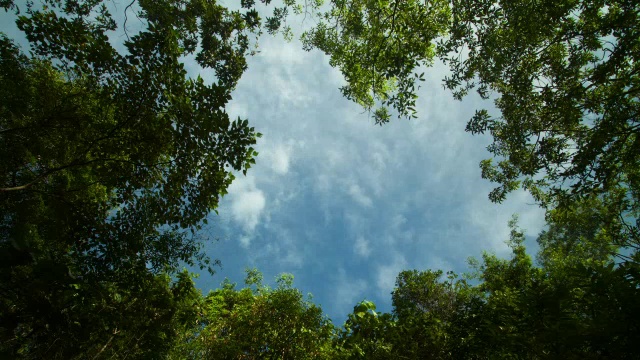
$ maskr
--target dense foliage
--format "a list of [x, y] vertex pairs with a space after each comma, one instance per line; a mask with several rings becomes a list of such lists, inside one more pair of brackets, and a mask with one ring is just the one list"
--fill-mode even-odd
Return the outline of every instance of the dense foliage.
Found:
[[[342, 94], [347, 98], [356, 102], [369, 110], [374, 109], [374, 118], [377, 125], [390, 121], [389, 107], [394, 108], [401, 117], [416, 117], [417, 87], [415, 81], [424, 80], [423, 75], [416, 73], [418, 67], [430, 65], [435, 55], [435, 47], [432, 40], [445, 33], [450, 14], [450, 10], [446, 1], [431, 1], [427, 4], [416, 0], [394, 1], [362, 0], [333, 0], [331, 4], [331, 10], [325, 13], [319, 13], [317, 26], [301, 35], [305, 50], [318, 48], [331, 56], [330, 65], [339, 68], [347, 81], [347, 85], [341, 88]], [[307, 5], [308, 11], [317, 11], [319, 7]]]
[[262, 283], [262, 275], [254, 269], [247, 272], [246, 285], [251, 286], [238, 291], [233, 283], [226, 281], [221, 288], [211, 292], [200, 301], [199, 308], [200, 314], [195, 327], [185, 335], [171, 357], [178, 359], [246, 359], [269, 358], [292, 359], [332, 359], [331, 338], [333, 334], [333, 325], [322, 313], [321, 309], [303, 297], [300, 291], [292, 287], [293, 276], [284, 274], [277, 279], [277, 287], [272, 289]]
[[[253, 0], [243, 0], [236, 11], [210, 0], [138, 0], [124, 6], [124, 19], [115, 17], [108, 2], [97, 0], [44, 0], [37, 4], [4, 0], [0, 6], [15, 15], [16, 26], [25, 34], [27, 45], [0, 35], [0, 357], [21, 359], [156, 358], [193, 359], [320, 358], [371, 359], [500, 359], [504, 358], [631, 359], [640, 354], [640, 257], [640, 177], [639, 98], [640, 6], [633, 1], [519, 1], [459, 0], [453, 1], [331, 0], [325, 12], [320, 1], [286, 1], [263, 21]], [[536, 263], [525, 252], [523, 234], [512, 221], [510, 260], [487, 254], [464, 277], [438, 270], [401, 271], [392, 295], [393, 313], [378, 313], [370, 300], [359, 303], [341, 327], [334, 326], [321, 310], [292, 286], [292, 277], [284, 274], [273, 289], [262, 284], [259, 272], [249, 271], [245, 290], [227, 282], [204, 297], [194, 286], [190, 273], [177, 271], [183, 263], [208, 268], [211, 260], [203, 254], [198, 232], [233, 180], [232, 170], [246, 172], [256, 160], [253, 146], [260, 135], [243, 119], [231, 120], [224, 109], [262, 32], [292, 34], [283, 24], [290, 10], [317, 18], [316, 26], [302, 34], [304, 48], [324, 50], [346, 78], [343, 95], [372, 111], [377, 124], [389, 122], [394, 111], [401, 117], [416, 116], [417, 85], [423, 70], [439, 56], [453, 71], [444, 83], [459, 99], [473, 88], [496, 105], [496, 114], [480, 109], [466, 127], [471, 133], [489, 133], [494, 139], [489, 149], [497, 159], [482, 162], [483, 176], [499, 184], [489, 197], [498, 203], [519, 186], [526, 188], [547, 211], [548, 228], [537, 238], [540, 248]], [[181, 60], [192, 56], [207, 78], [189, 76]], [[121, 44], [112, 41], [115, 33], [123, 35]], [[135, 27], [127, 14], [136, 14]]]
[[[232, 170], [247, 172], [257, 154], [252, 147], [259, 134], [243, 119], [231, 120], [224, 109], [246, 65], [245, 56], [251, 51], [250, 34], [261, 32], [261, 22], [249, 1], [242, 10], [232, 11], [211, 1], [140, 1], [136, 3], [137, 31], [123, 24], [125, 43], [114, 45], [109, 38], [118, 28], [105, 2], [68, 0], [44, 1], [40, 4], [4, 1], [1, 6], [16, 14], [16, 26], [25, 33], [30, 48], [27, 55], [8, 37], [0, 35], [0, 175], [0, 271], [2, 294], [0, 351], [7, 357], [44, 358], [84, 357], [94, 348], [113, 349], [118, 338], [125, 338], [130, 348], [151, 332], [139, 331], [134, 341], [135, 326], [125, 316], [131, 310], [141, 315], [131, 320], [148, 322], [144, 315], [158, 291], [164, 315], [157, 314], [159, 323], [168, 332], [171, 316], [170, 299], [160, 295], [171, 291], [171, 282], [157, 280], [161, 273], [173, 273], [181, 262], [209, 267], [209, 260], [201, 252], [197, 232], [233, 179]], [[180, 58], [192, 55], [204, 71], [213, 71], [214, 82], [189, 77]], [[266, 30], [277, 31], [275, 16]], [[165, 348], [146, 344], [146, 350]]]

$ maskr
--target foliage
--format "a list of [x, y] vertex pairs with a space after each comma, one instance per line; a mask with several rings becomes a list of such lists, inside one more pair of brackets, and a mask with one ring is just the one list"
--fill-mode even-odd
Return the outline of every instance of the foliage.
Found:
[[374, 304], [369, 301], [364, 301], [356, 305], [337, 337], [336, 344], [340, 358], [351, 359], [435, 359], [472, 358], [484, 345], [477, 340], [477, 330], [481, 325], [478, 315], [482, 304], [479, 292], [454, 274], [449, 272], [446, 280], [441, 281], [442, 271], [403, 271], [398, 275], [395, 289], [392, 294], [394, 313], [378, 313]]
[[[181, 273], [174, 282], [165, 275], [154, 275], [147, 273], [130, 274], [128, 286], [117, 280], [93, 283], [71, 276], [55, 265], [39, 263], [35, 266], [14, 268], [10, 280], [3, 276], [3, 295], [0, 315], [3, 322], [3, 340], [0, 352], [3, 358], [26, 359], [144, 358], [145, 359], [164, 358], [183, 332], [185, 323], [193, 322], [196, 318], [192, 305], [201, 297], [187, 273]], [[15, 285], [5, 289], [5, 285]], [[9, 335], [6, 330], [14, 330]]]
[[[423, 79], [423, 74], [417, 72], [419, 67], [430, 65], [435, 53], [435, 46], [432, 40], [445, 33], [450, 16], [448, 2], [439, 0], [426, 3], [415, 0], [392, 1], [366, 0], [332, 0], [330, 11], [323, 13], [319, 11], [314, 12], [318, 19], [317, 26], [301, 35], [305, 50], [319, 49], [329, 56], [331, 66], [339, 68], [348, 83], [340, 89], [345, 97], [358, 103], [368, 110], [374, 109], [374, 119], [377, 124], [387, 123], [391, 117], [388, 107], [395, 109], [401, 117], [416, 117], [415, 102], [417, 98], [415, 81]], [[310, 12], [316, 9], [312, 5]]]
[[448, 271], [446, 279], [442, 280], [443, 271], [413, 271], [403, 271], [397, 276], [396, 287], [392, 294], [394, 314], [397, 318], [398, 335], [395, 347], [395, 356], [410, 359], [435, 359], [470, 358], [470, 347], [477, 346], [476, 341], [473, 337], [474, 329], [479, 326], [476, 314], [480, 300], [480, 295], [476, 289], [469, 285], [465, 279], [459, 279], [455, 273]]
[[[615, 229], [624, 225], [618, 221], [617, 213], [611, 213], [598, 197], [592, 196], [569, 206], [548, 211], [547, 218], [548, 229], [542, 232], [538, 239], [540, 250], [538, 254], [538, 261], [546, 268], [570, 266], [575, 266], [579, 263], [586, 265], [591, 265], [601, 266], [607, 264], [611, 261], [611, 254], [616, 254], [625, 261], [627, 257], [618, 250], [621, 244], [614, 236], [620, 232]], [[613, 227], [614, 231], [608, 231]]]
[[[479, 288], [486, 294], [486, 302], [483, 311], [484, 325], [487, 335], [485, 345], [501, 358], [514, 354], [525, 354], [529, 358], [558, 358], [581, 359], [610, 358], [631, 358], [637, 351], [639, 331], [637, 327], [638, 307], [634, 300], [638, 295], [637, 279], [630, 282], [624, 267], [616, 267], [610, 255], [606, 260], [597, 252], [591, 254], [560, 250], [555, 253], [543, 251], [539, 257], [544, 267], [535, 267], [523, 248], [524, 236], [512, 222], [511, 246], [514, 252], [511, 260], [501, 260], [492, 255], [484, 255], [484, 262], [478, 269], [482, 283]], [[541, 245], [548, 244], [553, 232], [546, 232], [541, 238]]]
[[[521, 186], [529, 190], [540, 203], [551, 207], [568, 208], [574, 203], [600, 197], [602, 212], [602, 224], [612, 238], [612, 243], [636, 248], [640, 241], [638, 225], [639, 155], [638, 93], [640, 77], [638, 73], [639, 41], [636, 35], [640, 21], [638, 4], [634, 2], [575, 1], [534, 3], [530, 2], [509, 3], [488, 1], [462, 1], [454, 3], [455, 14], [449, 38], [442, 42], [441, 53], [451, 65], [453, 73], [445, 82], [459, 98], [477, 83], [479, 94], [487, 99], [494, 94], [496, 107], [500, 110], [500, 116], [491, 116], [484, 110], [478, 111], [466, 128], [474, 134], [489, 132], [495, 140], [488, 150], [501, 159], [497, 164], [488, 159], [482, 163], [483, 176], [500, 184], [489, 196], [494, 201], [502, 201], [507, 193]], [[461, 60], [457, 54], [464, 48], [470, 52], [467, 60]]]
[[266, 358], [289, 359], [332, 359], [331, 339], [333, 332], [333, 327], [330, 321], [324, 317], [320, 308], [304, 298], [300, 291], [292, 287], [293, 276], [284, 274], [278, 278], [276, 288], [272, 289], [261, 284], [261, 275], [252, 269], [247, 276], [247, 285], [252, 286], [239, 290], [230, 282], [225, 282], [220, 289], [213, 291], [202, 300], [201, 311], [196, 330], [183, 340], [184, 345], [174, 354], [174, 358], [204, 359], [251, 359]]
[[[38, 212], [34, 209], [22, 210], [25, 204], [63, 207], [47, 216], [47, 225], [65, 226], [74, 220], [56, 219], [58, 214], [76, 217], [83, 229], [75, 229], [70, 244], [77, 253], [92, 252], [92, 258], [110, 257], [112, 239], [124, 233], [138, 232], [139, 244], [127, 243], [133, 253], [169, 250], [167, 245], [145, 250], [145, 245], [162, 241], [160, 226], [174, 230], [200, 227], [199, 223], [217, 203], [233, 178], [225, 167], [247, 171], [256, 153], [252, 147], [258, 134], [243, 120], [231, 121], [223, 110], [232, 89], [246, 66], [244, 56], [248, 46], [246, 31], [250, 30], [240, 14], [211, 4], [162, 2], [139, 3], [147, 27], [124, 42], [129, 54], [121, 55], [111, 46], [106, 33], [116, 28], [104, 6], [95, 19], [94, 4], [69, 2], [64, 8], [66, 16], [58, 16], [54, 9], [27, 9], [27, 15], [19, 16], [17, 22], [28, 38], [37, 57], [32, 60], [18, 54], [17, 49], [4, 40], [8, 50], [4, 59], [3, 92], [10, 95], [3, 106], [2, 153], [13, 160], [3, 164], [2, 175], [4, 213], [12, 215], [3, 223], [9, 228], [37, 226], [38, 217], [19, 214]], [[206, 84], [202, 78], [190, 79], [178, 58], [194, 53], [198, 44], [202, 47], [195, 56], [199, 64], [215, 70], [217, 82]], [[15, 240], [25, 247], [32, 239]], [[34, 230], [31, 237], [48, 236]], [[170, 259], [172, 254], [163, 254], [164, 259]]]
[[[260, 135], [244, 119], [231, 120], [224, 110], [231, 93], [246, 67], [246, 56], [252, 52], [250, 35], [262, 33], [262, 24], [253, 2], [243, 2], [243, 9], [232, 11], [212, 1], [191, 0], [140, 1], [124, 6], [124, 23], [119, 25], [106, 2], [89, 0], [44, 0], [40, 4], [4, 1], [0, 5], [15, 14], [16, 24], [28, 39], [28, 55], [4, 35], [0, 35], [0, 191], [0, 250], [4, 261], [0, 265], [2, 313], [0, 324], [1, 351], [11, 357], [30, 358], [71, 358], [85, 354], [148, 358], [144, 351], [160, 351], [170, 345], [169, 335], [157, 335], [170, 330], [173, 311], [169, 283], [160, 281], [164, 273], [174, 274], [181, 263], [209, 268], [210, 260], [200, 251], [201, 241], [196, 234], [233, 179], [232, 170], [247, 172], [258, 153], [252, 147]], [[190, 78], [181, 60], [189, 56], [213, 76]], [[271, 33], [277, 32], [282, 11], [271, 18], [265, 28]], [[146, 336], [166, 338], [167, 346], [157, 346], [146, 340]], [[129, 9], [135, 13], [136, 23], [132, 28]], [[126, 348], [139, 343], [144, 352]], [[144, 329], [152, 324], [158, 332], [153, 334]], [[123, 43], [112, 42], [122, 34]]]
[[389, 359], [392, 355], [392, 340], [395, 334], [395, 321], [390, 314], [377, 313], [375, 304], [370, 301], [364, 300], [355, 306], [353, 312], [349, 314], [346, 322], [334, 342], [337, 350], [337, 358], [344, 359]]
[[[638, 50], [638, 4], [630, 1], [606, 2], [593, 0], [552, 2], [332, 0], [328, 12], [320, 12], [321, 1], [310, 2], [306, 8], [288, 0], [263, 22], [252, 0], [243, 0], [235, 11], [208, 0], [140, 0], [124, 7], [136, 13], [135, 31], [117, 22], [106, 2], [95, 0], [43, 0], [40, 5], [2, 1], [0, 6], [15, 13], [16, 24], [30, 42], [28, 55], [4, 35], [0, 35], [0, 284], [0, 356], [19, 359], [142, 358], [210, 359], [305, 358], [386, 359], [505, 358], [630, 359], [640, 352], [640, 310], [639, 227]], [[224, 109], [256, 46], [251, 40], [264, 32], [292, 35], [285, 22], [290, 8], [316, 16], [319, 23], [302, 37], [305, 48], [325, 51], [347, 79], [342, 94], [372, 111], [378, 125], [390, 121], [389, 106], [402, 117], [414, 117], [419, 66], [429, 66], [437, 55], [453, 70], [444, 83], [459, 99], [475, 87], [483, 98], [494, 99], [499, 116], [480, 109], [466, 126], [471, 133], [490, 133], [495, 141], [489, 148], [499, 161], [482, 161], [483, 176], [500, 184], [489, 196], [498, 203], [521, 185], [547, 210], [548, 229], [540, 235], [537, 265], [526, 252], [524, 233], [511, 222], [510, 260], [487, 254], [475, 266], [473, 281], [440, 271], [402, 271], [397, 279], [392, 313], [378, 313], [370, 300], [359, 303], [339, 331], [292, 283], [292, 275], [281, 276], [275, 289], [263, 285], [260, 272], [249, 270], [244, 290], [228, 282], [203, 298], [187, 272], [176, 273], [180, 263], [209, 267], [197, 234], [233, 179], [232, 170], [245, 172], [255, 163], [253, 146], [260, 135], [244, 119], [231, 120]], [[181, 61], [192, 56], [209, 76], [191, 78]], [[119, 28], [124, 34], [122, 45], [112, 41]]]
[[[637, 133], [638, 47], [638, 38], [633, 35], [638, 25], [638, 5], [633, 2], [571, 1], [534, 3], [530, 2], [510, 3], [486, 1], [461, 1], [454, 4], [456, 10], [450, 38], [443, 42], [441, 53], [453, 52], [448, 58], [454, 73], [445, 83], [460, 97], [477, 83], [479, 93], [486, 98], [494, 91], [500, 96], [495, 102], [502, 115], [494, 119], [485, 112], [478, 112], [467, 128], [474, 133], [490, 132], [495, 141], [490, 149], [495, 155], [506, 158], [507, 164], [486, 168], [484, 175], [503, 184], [501, 188], [493, 193], [493, 200], [502, 200], [506, 192], [516, 187], [516, 178], [524, 176], [524, 186], [535, 189], [538, 185], [552, 185], [564, 179], [577, 194], [590, 193], [599, 189], [604, 192], [621, 185], [635, 192], [638, 157], [633, 148]], [[468, 60], [460, 60], [456, 54], [463, 48], [470, 50]], [[533, 178], [544, 170], [544, 179]], [[542, 28], [536, 24], [548, 24]]]

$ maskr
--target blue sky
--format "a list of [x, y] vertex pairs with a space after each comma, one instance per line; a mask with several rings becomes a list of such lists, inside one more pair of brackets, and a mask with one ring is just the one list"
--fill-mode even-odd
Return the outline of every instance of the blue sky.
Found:
[[[222, 266], [214, 277], [202, 275], [197, 284], [203, 289], [215, 288], [226, 277], [241, 284], [245, 267], [258, 267], [269, 281], [282, 272], [293, 273], [297, 287], [314, 295], [313, 299], [339, 326], [357, 302], [366, 299], [373, 300], [381, 311], [391, 311], [390, 301], [396, 275], [403, 269], [434, 269], [467, 271], [467, 257], [479, 257], [484, 249], [507, 257], [508, 221], [515, 212], [520, 216], [520, 225], [532, 237], [544, 227], [544, 214], [524, 192], [515, 192], [504, 204], [493, 204], [486, 198], [493, 185], [480, 177], [479, 161], [491, 155], [485, 150], [491, 139], [464, 132], [465, 124], [477, 108], [492, 108], [492, 103], [471, 95], [463, 101], [455, 101], [450, 92], [444, 90], [441, 81], [447, 70], [440, 62], [426, 70], [427, 79], [422, 88], [418, 105], [419, 119], [396, 120], [382, 127], [374, 125], [371, 117], [358, 106], [343, 98], [338, 89], [345, 83], [339, 71], [330, 67], [328, 57], [318, 51], [305, 52], [298, 41], [288, 43], [278, 38], [264, 37], [260, 42], [261, 53], [249, 60], [249, 68], [239, 83], [228, 110], [231, 115], [248, 119], [264, 136], [259, 140], [257, 165], [246, 176], [239, 175], [221, 205], [218, 216], [212, 215], [208, 234], [220, 239], [207, 246], [208, 254], [222, 261]], [[295, 28], [300, 22], [290, 21]]]
[[[328, 57], [318, 51], [305, 52], [298, 41], [286, 42], [280, 38], [265, 36], [260, 40], [260, 53], [249, 59], [249, 68], [241, 80], [227, 109], [232, 116], [246, 118], [264, 136], [259, 140], [257, 164], [244, 176], [239, 174], [221, 203], [218, 215], [212, 213], [202, 236], [209, 239], [206, 248], [208, 255], [223, 262], [215, 275], [202, 274], [196, 283], [205, 293], [219, 286], [225, 277], [242, 285], [245, 267], [256, 267], [263, 272], [267, 281], [284, 272], [294, 274], [296, 287], [313, 295], [313, 299], [339, 326], [358, 301], [372, 299], [382, 311], [391, 311], [390, 296], [398, 272], [404, 269], [434, 269], [467, 271], [467, 257], [479, 257], [484, 250], [507, 256], [508, 221], [515, 212], [520, 216], [520, 225], [532, 238], [544, 227], [544, 214], [524, 192], [515, 192], [502, 204], [493, 204], [486, 198], [493, 185], [480, 177], [479, 161], [491, 156], [485, 149], [491, 139], [486, 136], [472, 136], [464, 131], [465, 124], [477, 108], [492, 108], [492, 103], [471, 95], [459, 103], [441, 85], [447, 70], [440, 62], [427, 70], [418, 103], [419, 119], [396, 120], [382, 127], [374, 125], [370, 116], [359, 107], [343, 98], [338, 89], [345, 83], [339, 71], [330, 67]], [[293, 17], [289, 22], [297, 33], [309, 24]], [[0, 28], [14, 36], [6, 16], [1, 14]], [[188, 60], [186, 66], [195, 74], [200, 70]], [[206, 80], [212, 73], [200, 73]]]

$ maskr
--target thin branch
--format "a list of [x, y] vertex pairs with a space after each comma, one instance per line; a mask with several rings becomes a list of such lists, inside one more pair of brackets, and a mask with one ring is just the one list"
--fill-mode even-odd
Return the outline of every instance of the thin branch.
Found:
[[116, 329], [114, 329], [113, 334], [109, 339], [107, 342], [101, 349], [93, 358], [93, 360], [97, 359], [106, 349], [109, 346], [113, 339], [115, 335], [119, 333], [120, 332]]
[[125, 8], [124, 13], [125, 17], [124, 20], [123, 29], [128, 41], [130, 41], [130, 38], [127, 31], [126, 25], [128, 20], [128, 16], [127, 14], [128, 10], [132, 7], [136, 0], [132, 0]]
[[39, 175], [29, 183], [20, 186], [0, 188], [0, 192], [17, 191], [26, 189], [32, 186], [39, 181], [53, 173], [59, 171], [63, 170], [67, 168], [79, 165], [85, 165], [83, 164], [77, 164], [74, 162], [70, 162], [72, 163], [66, 165], [50, 169]]

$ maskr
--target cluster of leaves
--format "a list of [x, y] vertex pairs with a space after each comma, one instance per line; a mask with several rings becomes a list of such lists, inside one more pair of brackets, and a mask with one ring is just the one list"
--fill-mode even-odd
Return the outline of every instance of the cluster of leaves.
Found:
[[2, 346], [0, 350], [3, 358], [20, 359], [45, 359], [134, 358], [146, 359], [161, 358], [172, 349], [185, 331], [185, 325], [193, 322], [197, 314], [191, 311], [192, 305], [198, 301], [200, 295], [187, 273], [181, 273], [173, 280], [166, 275], [156, 275], [146, 272], [124, 274], [119, 278], [97, 282], [80, 279], [69, 274], [65, 268], [51, 260], [30, 266], [16, 266], [11, 263], [11, 254], [3, 254], [2, 259], [14, 265], [10, 274], [2, 272], [2, 296], [0, 303], [2, 310]]
[[[569, 208], [574, 203], [597, 197], [603, 202], [602, 210], [597, 216], [611, 237], [612, 243], [637, 250], [640, 244], [639, 216], [640, 126], [638, 121], [640, 80], [638, 27], [640, 23], [640, 7], [634, 2], [573, 1], [548, 3], [520, 2], [516, 4], [487, 1], [462, 1], [453, 6], [457, 9], [450, 31], [450, 38], [442, 42], [441, 53], [451, 65], [454, 74], [446, 80], [446, 85], [460, 97], [477, 84], [480, 96], [488, 98], [495, 92], [498, 96], [494, 102], [501, 114], [491, 117], [487, 111], [478, 111], [466, 129], [473, 133], [490, 133], [494, 141], [488, 150], [501, 160], [497, 164], [488, 159], [481, 164], [483, 176], [500, 184], [489, 196], [494, 201], [501, 202], [509, 192], [523, 186], [543, 205], [553, 208]], [[469, 49], [469, 57], [463, 61], [457, 55], [462, 48]]]
[[[508, 191], [517, 187], [516, 178], [524, 176], [523, 185], [535, 190], [536, 186], [547, 186], [566, 180], [576, 194], [591, 193], [596, 190], [606, 192], [618, 186], [629, 187], [630, 194], [636, 187], [638, 156], [634, 144], [638, 130], [638, 94], [640, 78], [638, 72], [638, 38], [634, 35], [640, 22], [638, 4], [631, 2], [573, 1], [550, 3], [522, 2], [515, 4], [487, 1], [462, 1], [457, 4], [450, 38], [442, 43], [441, 53], [458, 53], [462, 47], [469, 49], [469, 59], [461, 60], [454, 55], [447, 58], [454, 72], [445, 82], [460, 97], [476, 84], [482, 97], [488, 98], [494, 90], [500, 96], [495, 102], [501, 117], [494, 118], [480, 111], [469, 124], [468, 129], [473, 133], [490, 132], [495, 141], [489, 150], [505, 159], [505, 164], [485, 169], [486, 177], [503, 184], [491, 197], [500, 202]], [[536, 180], [533, 176], [544, 171], [544, 179]], [[548, 200], [540, 195], [540, 201]]]
[[260, 358], [289, 359], [332, 359], [331, 338], [333, 334], [333, 325], [323, 314], [321, 309], [304, 297], [300, 291], [292, 287], [293, 276], [284, 274], [278, 278], [276, 288], [272, 289], [261, 283], [262, 275], [255, 270], [249, 270], [246, 281], [247, 287], [241, 290], [236, 289], [235, 284], [224, 282], [221, 288], [211, 292], [201, 300], [199, 306], [200, 312], [196, 326], [186, 333], [170, 357], [178, 359], [256, 359]]
[[388, 107], [395, 109], [401, 117], [416, 117], [417, 81], [424, 81], [423, 74], [418, 72], [420, 66], [429, 66], [435, 55], [435, 47], [432, 40], [444, 34], [450, 17], [450, 11], [447, 1], [429, 1], [428, 3], [415, 0], [382, 1], [378, 0], [332, 0], [330, 11], [322, 13], [313, 6], [308, 6], [318, 19], [317, 25], [302, 35], [301, 39], [306, 50], [317, 48], [330, 55], [330, 65], [340, 69], [348, 84], [340, 89], [342, 93], [347, 99], [355, 101], [369, 111], [374, 109], [374, 119], [377, 124], [383, 124], [389, 121], [391, 117]]

